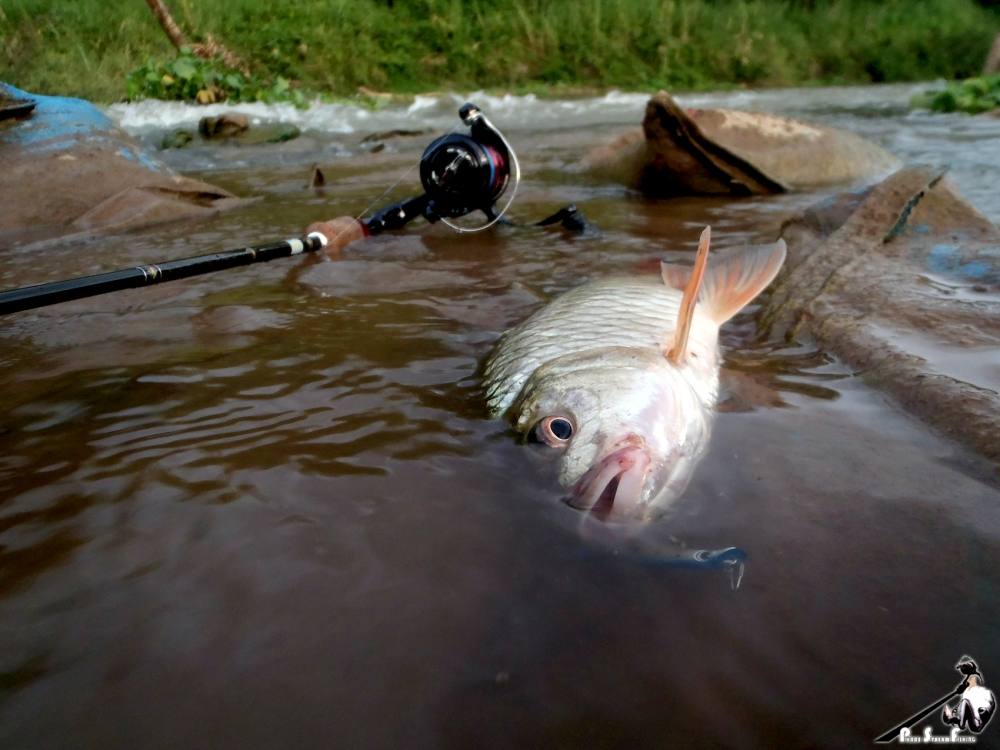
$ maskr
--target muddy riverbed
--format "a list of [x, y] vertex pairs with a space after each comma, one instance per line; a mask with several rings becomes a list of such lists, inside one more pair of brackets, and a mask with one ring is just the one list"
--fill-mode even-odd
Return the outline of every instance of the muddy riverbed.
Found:
[[[782, 220], [823, 196], [817, 193], [753, 199], [646, 199], [621, 187], [582, 180], [577, 163], [586, 148], [642, 119], [643, 95], [614, 94], [590, 100], [475, 97], [519, 150], [525, 176], [512, 216], [527, 223], [574, 201], [601, 232], [587, 238], [517, 226], [472, 236], [424, 226], [354, 246], [339, 261], [288, 260], [12, 316], [0, 321], [0, 746], [5, 748], [542, 747], [858, 747], [955, 686], [957, 657], [975, 656], [987, 678], [1000, 674], [1000, 494], [988, 468], [905, 413], [808, 341], [760, 341], [752, 307], [723, 329], [728, 389], [709, 453], [673, 513], [642, 532], [647, 550], [742, 548], [748, 557], [739, 587], [722, 571], [671, 568], [580, 538], [578, 512], [562, 504], [551, 463], [486, 416], [478, 370], [498, 335], [560, 291], [602, 274], [649, 271], [656, 258], [690, 258], [702, 226], [711, 223], [717, 247], [774, 239]], [[455, 125], [458, 97], [427, 98], [386, 110], [245, 108], [258, 119], [292, 122], [305, 131], [298, 140], [267, 146], [196, 145], [160, 155], [174, 167], [258, 200], [210, 221], [109, 238], [0, 248], [0, 286], [8, 287], [297, 235], [311, 221], [383, 205], [417, 191], [416, 160], [431, 136]], [[993, 221], [1000, 219], [1000, 119], [910, 113], [905, 103], [920, 86], [690, 95], [682, 104], [763, 109], [854, 129], [910, 162], [949, 165], [959, 190]], [[144, 104], [112, 107], [111, 114], [149, 145], [177, 126], [194, 127], [204, 110]], [[430, 129], [369, 154], [364, 135], [399, 127]], [[312, 163], [322, 164], [328, 185], [320, 192], [306, 188]], [[975, 376], [1000, 385], [996, 368]]]

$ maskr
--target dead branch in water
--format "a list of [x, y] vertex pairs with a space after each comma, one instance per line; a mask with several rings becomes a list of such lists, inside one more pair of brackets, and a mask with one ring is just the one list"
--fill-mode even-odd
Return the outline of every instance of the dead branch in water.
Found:
[[189, 45], [185, 36], [162, 0], [145, 0], [174, 47], [178, 49], [188, 45], [195, 55], [204, 59], [221, 59], [226, 66], [240, 71], [245, 75], [250, 75], [249, 66], [229, 49], [213, 38], [211, 34], [206, 34], [205, 42]]

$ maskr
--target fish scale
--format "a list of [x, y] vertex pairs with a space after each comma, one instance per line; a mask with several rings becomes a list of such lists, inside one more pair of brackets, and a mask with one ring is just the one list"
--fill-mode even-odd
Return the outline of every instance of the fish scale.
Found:
[[662, 349], [675, 329], [681, 297], [680, 291], [666, 287], [658, 277], [613, 278], [592, 282], [576, 288], [559, 297], [503, 336], [485, 371], [488, 405], [496, 416], [508, 409], [529, 377], [541, 364], [561, 356], [606, 347], [629, 347]]

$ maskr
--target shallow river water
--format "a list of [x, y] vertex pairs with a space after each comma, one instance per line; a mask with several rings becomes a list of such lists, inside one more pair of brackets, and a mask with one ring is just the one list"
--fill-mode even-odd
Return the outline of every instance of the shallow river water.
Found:
[[[647, 550], [741, 548], [748, 556], [739, 587], [722, 571], [674, 568], [580, 538], [578, 512], [560, 503], [552, 465], [485, 413], [478, 370], [498, 335], [560, 291], [599, 275], [647, 270], [655, 258], [690, 258], [701, 227], [710, 222], [717, 246], [773, 240], [783, 219], [822, 196], [815, 193], [770, 198], [649, 200], [614, 185], [586, 182], [576, 164], [585, 149], [641, 120], [644, 95], [613, 94], [588, 101], [473, 96], [517, 147], [526, 173], [512, 216], [527, 223], [573, 201], [601, 231], [591, 238], [516, 226], [471, 236], [424, 225], [354, 246], [339, 260], [288, 260], [16, 315], [0, 322], [0, 748], [658, 747], [857, 747], [951, 689], [960, 677], [951, 667], [963, 653], [977, 658], [989, 684], [1000, 677], [1000, 492], [975, 458], [930, 431], [809, 341], [774, 343], [757, 338], [752, 308], [723, 329], [728, 392], [709, 453], [673, 513], [642, 532]], [[455, 125], [459, 97], [445, 96], [374, 112], [335, 105], [300, 111], [249, 106], [255, 117], [296, 122], [304, 136], [269, 147], [201, 146], [161, 154], [172, 166], [259, 200], [209, 221], [89, 242], [0, 249], [0, 285], [7, 287], [295, 236], [312, 220], [361, 211], [417, 193], [416, 172], [405, 174], [432, 136]], [[851, 128], [884, 144], [908, 162], [949, 164], [959, 189], [993, 220], [1000, 219], [1000, 120], [910, 113], [905, 103], [918, 86], [690, 95], [682, 103], [775, 111]], [[112, 107], [111, 114], [150, 145], [171, 127], [193, 125], [204, 110], [146, 104]], [[432, 129], [369, 155], [364, 135], [396, 127]], [[313, 162], [327, 173], [322, 193], [306, 188]]]

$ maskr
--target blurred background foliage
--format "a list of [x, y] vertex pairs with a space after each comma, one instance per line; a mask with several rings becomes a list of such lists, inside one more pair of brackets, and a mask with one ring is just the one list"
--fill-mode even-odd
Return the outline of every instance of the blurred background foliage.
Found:
[[954, 112], [958, 111], [976, 114], [1000, 109], [1000, 75], [993, 75], [970, 78], [947, 85], [943, 90], [924, 93], [914, 98], [912, 105], [942, 112]]
[[[1000, 24], [1000, 0], [562, 0], [166, 0], [178, 23], [194, 42], [210, 33], [250, 64], [249, 74], [225, 88], [227, 70], [186, 60], [180, 68], [219, 81], [220, 96], [282, 100], [316, 94], [352, 96], [361, 88], [402, 93], [451, 89], [538, 91], [618, 87], [635, 90], [852, 83], [960, 78], [977, 75]], [[76, 95], [105, 102], [140, 96], [190, 97], [190, 87], [167, 85], [177, 54], [142, 0], [113, 3], [103, 0], [0, 0], [0, 78], [33, 91]]]

